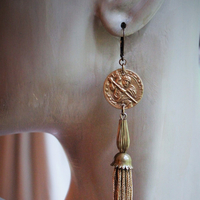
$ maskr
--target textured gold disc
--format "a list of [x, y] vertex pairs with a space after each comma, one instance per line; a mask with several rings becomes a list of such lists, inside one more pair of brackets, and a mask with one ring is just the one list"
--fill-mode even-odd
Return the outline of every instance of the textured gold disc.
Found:
[[111, 105], [115, 107], [115, 108], [122, 109], [122, 105], [124, 104], [126, 109], [130, 108], [136, 105], [141, 99], [143, 95], [143, 84], [141, 79], [136, 73], [132, 71], [127, 69], [122, 74], [122, 69], [117, 69], [108, 75], [104, 83], [104, 94], [106, 99]]

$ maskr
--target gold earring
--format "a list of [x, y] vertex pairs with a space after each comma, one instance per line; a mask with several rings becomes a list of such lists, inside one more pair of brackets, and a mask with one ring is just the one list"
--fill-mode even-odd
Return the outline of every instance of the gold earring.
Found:
[[141, 78], [134, 72], [130, 70], [125, 69], [127, 62], [124, 58], [124, 31], [126, 27], [126, 23], [122, 22], [121, 26], [123, 33], [123, 37], [121, 37], [120, 48], [120, 55], [121, 59], [119, 61], [121, 68], [114, 71], [109, 74], [106, 79], [104, 83], [104, 95], [107, 101], [114, 107], [121, 110], [118, 128], [117, 141], [117, 147], [119, 151], [115, 156], [113, 161], [111, 165], [114, 166], [113, 183], [114, 200], [133, 200], [133, 192], [132, 171], [133, 167], [132, 166], [132, 160], [130, 156], [126, 152], [129, 147], [130, 143], [129, 133], [127, 119], [127, 114], [125, 113], [125, 109], [128, 109], [136, 105], [141, 99], [143, 95], [143, 84]]

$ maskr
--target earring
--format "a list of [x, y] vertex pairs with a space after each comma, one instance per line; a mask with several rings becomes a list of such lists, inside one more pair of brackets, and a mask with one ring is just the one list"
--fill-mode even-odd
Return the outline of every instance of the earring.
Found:
[[130, 156], [126, 152], [129, 147], [130, 143], [129, 133], [127, 119], [127, 114], [125, 113], [125, 109], [128, 109], [136, 105], [141, 99], [143, 95], [143, 84], [141, 78], [134, 72], [125, 68], [127, 62], [124, 58], [124, 31], [126, 27], [126, 23], [122, 22], [121, 26], [123, 33], [123, 37], [121, 37], [120, 48], [120, 55], [121, 59], [119, 61], [121, 68], [114, 71], [109, 74], [106, 79], [104, 83], [104, 87], [103, 89], [106, 100], [114, 107], [121, 110], [118, 128], [117, 141], [117, 147], [119, 151], [115, 156], [111, 166], [114, 166], [113, 180], [113, 184], [114, 200], [133, 200], [133, 192], [132, 171], [133, 167], [132, 166], [132, 160]]

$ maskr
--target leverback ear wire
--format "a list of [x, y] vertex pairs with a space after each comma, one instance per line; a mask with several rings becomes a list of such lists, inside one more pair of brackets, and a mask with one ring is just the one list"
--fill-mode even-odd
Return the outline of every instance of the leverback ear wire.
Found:
[[123, 66], [125, 66], [127, 62], [124, 58], [124, 31], [126, 27], [126, 23], [124, 21], [123, 23], [122, 21], [121, 26], [123, 33], [123, 35], [120, 40], [120, 54], [121, 60], [120, 58], [119, 63], [122, 67], [122, 72], [124, 75], [125, 69], [125, 67]]
[[123, 36], [121, 37], [120, 44], [120, 56], [123, 62], [124, 60], [124, 29], [126, 28], [126, 24], [127, 23], [123, 22], [122, 21], [121, 26], [123, 32]]

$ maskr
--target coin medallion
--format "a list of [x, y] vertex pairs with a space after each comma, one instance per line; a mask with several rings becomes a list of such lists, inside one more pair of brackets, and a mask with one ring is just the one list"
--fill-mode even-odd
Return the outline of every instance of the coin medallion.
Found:
[[106, 99], [112, 106], [116, 108], [121, 109], [123, 104], [125, 105], [125, 109], [131, 108], [132, 107], [136, 105], [141, 99], [143, 95], [143, 84], [141, 79], [136, 73], [132, 71], [127, 69], [122, 74], [122, 69], [117, 69], [108, 75], [104, 83], [104, 95]]

